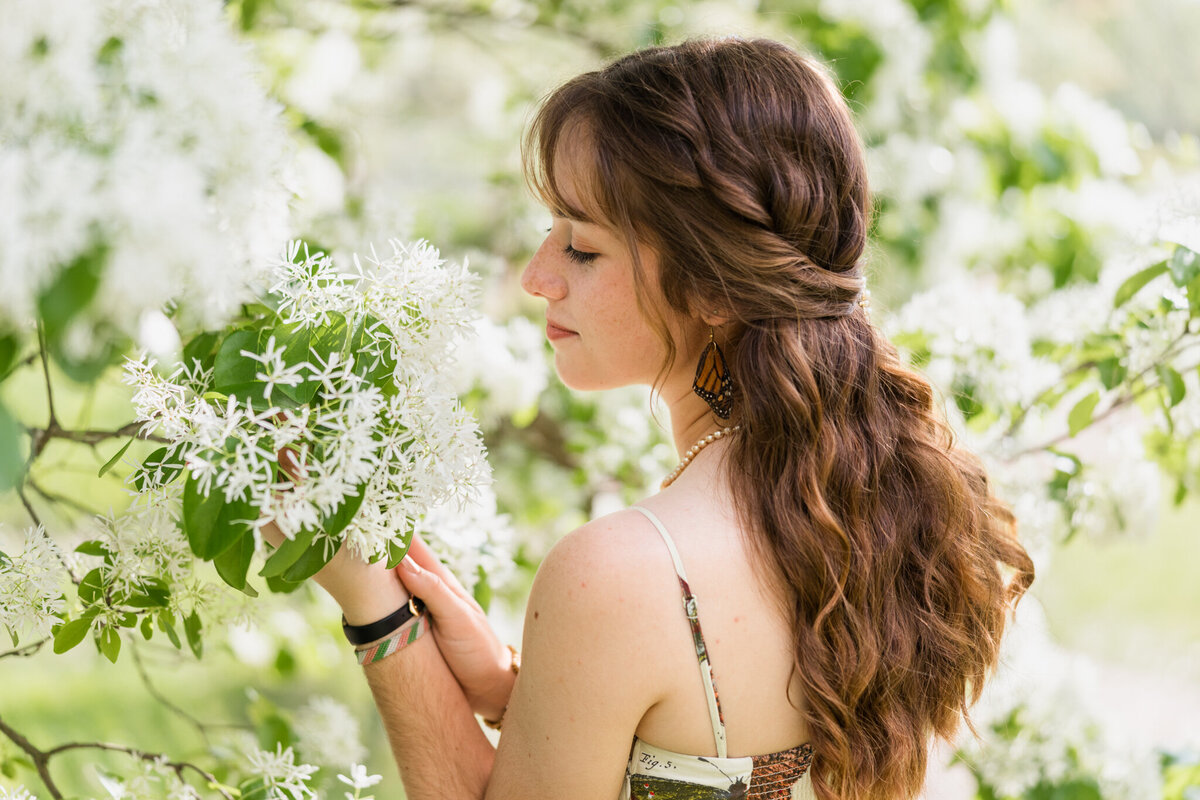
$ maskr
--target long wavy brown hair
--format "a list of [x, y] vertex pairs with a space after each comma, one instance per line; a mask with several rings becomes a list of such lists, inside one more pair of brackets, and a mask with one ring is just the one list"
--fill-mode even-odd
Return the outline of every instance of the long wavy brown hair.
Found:
[[[633, 243], [651, 247], [660, 262], [659, 289], [675, 312], [722, 314], [742, 433], [730, 442], [728, 478], [754, 553], [791, 619], [795, 658], [814, 752], [812, 783], [821, 800], [891, 800], [916, 796], [923, 784], [932, 737], [952, 740], [976, 699], [994, 665], [1009, 613], [1033, 580], [1033, 564], [1017, 537], [1017, 522], [1007, 505], [992, 494], [981, 460], [958, 446], [928, 379], [906, 366], [857, 303], [864, 285], [863, 258], [871, 212], [863, 147], [846, 104], [822, 65], [778, 42], [732, 38], [644, 49], [565, 83], [543, 101], [524, 142], [527, 180], [550, 208], [584, 220], [598, 216], [624, 236], [634, 256], [640, 299], [648, 287]], [[569, 206], [555, 179], [555, 151], [564, 136], [583, 136], [594, 154], [583, 209]], [[668, 347], [668, 366], [676, 354], [664, 320], [639, 299]]]

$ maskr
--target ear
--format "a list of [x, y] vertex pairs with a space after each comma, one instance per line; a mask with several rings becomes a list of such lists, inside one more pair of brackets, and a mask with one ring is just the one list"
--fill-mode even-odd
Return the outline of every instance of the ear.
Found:
[[718, 313], [712, 313], [710, 314], [704, 314], [700, 317], [705, 324], [718, 329], [732, 320], [731, 316]]

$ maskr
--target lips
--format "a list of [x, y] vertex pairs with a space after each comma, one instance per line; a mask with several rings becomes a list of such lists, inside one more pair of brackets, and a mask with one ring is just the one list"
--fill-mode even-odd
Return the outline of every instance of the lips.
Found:
[[547, 319], [546, 331], [547, 337], [552, 341], [575, 335], [579, 333]]

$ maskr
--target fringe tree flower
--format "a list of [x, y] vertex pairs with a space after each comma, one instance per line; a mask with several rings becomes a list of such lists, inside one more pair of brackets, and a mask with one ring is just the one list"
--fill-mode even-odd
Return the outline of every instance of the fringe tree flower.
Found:
[[8, 631], [15, 646], [22, 637], [40, 638], [49, 634], [51, 626], [65, 610], [65, 599], [63, 589], [68, 577], [62, 562], [62, 554], [56, 543], [47, 536], [41, 526], [25, 530], [23, 550], [12, 557], [0, 552], [0, 622]]
[[308, 785], [314, 773], [318, 771], [318, 767], [306, 764], [296, 764], [291, 746], [285, 749], [278, 743], [275, 752], [254, 749], [246, 754], [252, 776], [239, 787], [244, 797], [261, 793], [270, 800], [300, 800], [306, 797], [316, 798], [316, 792]]
[[329, 697], [319, 696], [313, 698], [298, 711], [292, 727], [297, 740], [297, 747], [307, 760], [327, 766], [362, 762], [367, 756], [366, 747], [362, 744], [358, 722], [345, 705]]
[[[476, 281], [463, 265], [447, 264], [429, 244], [393, 242], [390, 256], [356, 259], [354, 272], [339, 272], [327, 254], [302, 252], [295, 242], [274, 266], [271, 290], [228, 329], [197, 334], [183, 349], [183, 362], [165, 376], [149, 356], [127, 363], [126, 380], [136, 387], [134, 404], [144, 428], [168, 439], [170, 444], [149, 456], [131, 480], [141, 496], [162, 492], [180, 498], [181, 526], [193, 553], [213, 562], [228, 583], [246, 591], [246, 575], [263, 525], [273, 521], [286, 538], [260, 572], [274, 590], [287, 590], [318, 571], [343, 544], [364, 560], [399, 561], [429, 510], [464, 503], [491, 481], [475, 420], [458, 404], [450, 373], [453, 345], [475, 320]], [[478, 546], [477, 541], [448, 542], [451, 550]]]
[[218, 4], [204, 0], [57, 0], [53, 3], [17, 0], [6, 3], [0, 42], [0, 73], [6, 76], [0, 103], [0, 281], [0, 319], [16, 330], [38, 317], [60, 362], [92, 376], [110, 361], [115, 329], [131, 338], [166, 321], [153, 315], [172, 302], [177, 322], [221, 325], [244, 301], [287, 229], [289, 194], [281, 181], [290, 148], [278, 109], [252, 77], [256, 69], [247, 46], [236, 39]]

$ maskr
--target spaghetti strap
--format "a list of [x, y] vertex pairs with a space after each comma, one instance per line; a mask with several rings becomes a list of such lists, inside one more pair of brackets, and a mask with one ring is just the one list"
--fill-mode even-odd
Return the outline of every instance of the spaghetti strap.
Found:
[[631, 507], [642, 513], [658, 530], [670, 553], [683, 595], [683, 605], [691, 630], [699, 664], [701, 677], [707, 696], [709, 714], [718, 757], [727, 758], [726, 733], [718, 694], [712, 674], [712, 670], [700, 625], [696, 600], [689, 587], [682, 562], [674, 543], [663, 524], [650, 510], [637, 505]]

